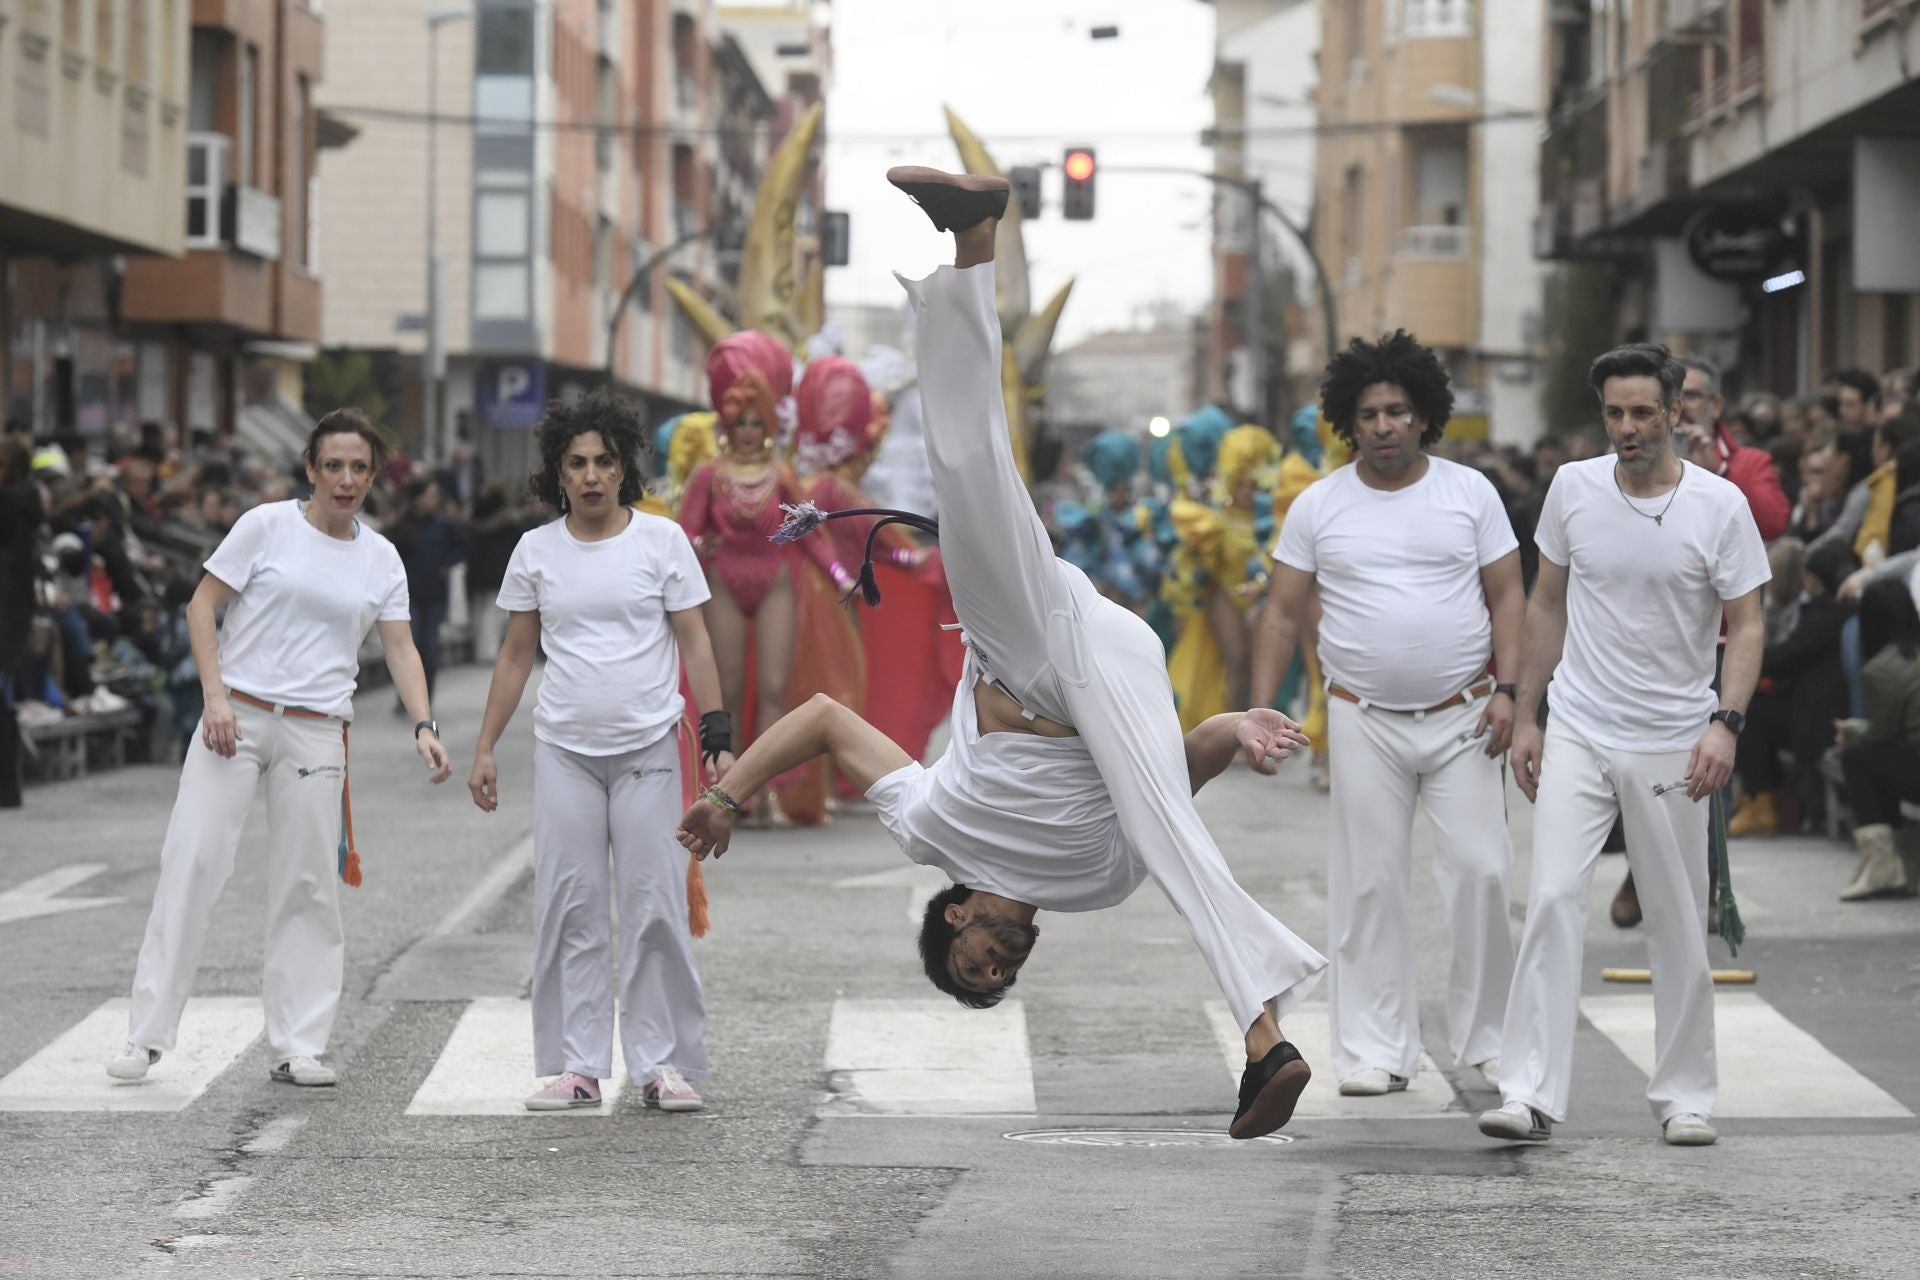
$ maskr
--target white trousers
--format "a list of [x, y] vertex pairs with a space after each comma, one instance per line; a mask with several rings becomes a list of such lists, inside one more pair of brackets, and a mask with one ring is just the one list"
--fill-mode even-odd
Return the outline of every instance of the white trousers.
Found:
[[672, 732], [645, 748], [613, 757], [586, 756], [537, 740], [535, 752], [535, 954], [531, 987], [536, 1075], [551, 1076], [568, 1070], [600, 1081], [611, 1076], [615, 1008], [611, 911], [617, 889], [621, 933], [619, 1019], [622, 1050], [630, 1079], [643, 1086], [668, 1065], [695, 1077], [708, 1072], [705, 1000], [692, 953], [686, 886], [687, 854], [673, 837], [682, 806], [678, 736]]
[[320, 1055], [326, 1048], [343, 985], [344, 943], [337, 898], [345, 752], [341, 720], [284, 716], [234, 700], [234, 713], [241, 736], [234, 758], [221, 757], [205, 746], [198, 726], [192, 736], [161, 854], [160, 875], [132, 986], [129, 1041], [143, 1048], [169, 1051], [201, 956], [211, 913], [234, 866], [238, 845], [260, 781], [265, 778], [268, 817], [267, 908], [263, 994], [266, 1034], [276, 1058]]
[[1534, 824], [1534, 850], [1529, 903], [1505, 1019], [1502, 1088], [1506, 1100], [1525, 1102], [1557, 1121], [1566, 1119], [1581, 982], [1581, 963], [1589, 886], [1597, 858], [1617, 813], [1624, 824], [1628, 859], [1644, 914], [1655, 1007], [1655, 1065], [1646, 1094], [1659, 1123], [1685, 1112], [1709, 1117], [1717, 1096], [1713, 984], [1706, 944], [1707, 882], [1707, 825], [1701, 807], [1688, 799], [1683, 785], [1655, 796], [1653, 788], [1682, 781], [1690, 753], [1637, 753], [1596, 746], [1548, 719]]
[[1258, 905], [1237, 883], [1193, 805], [1189, 772], [1162, 645], [1144, 620], [1099, 596], [1085, 574], [1058, 559], [1014, 463], [1002, 396], [1002, 333], [995, 307], [995, 269], [986, 264], [962, 270], [944, 266], [923, 281], [902, 281], [916, 306], [920, 377], [930, 469], [942, 513], [940, 545], [954, 607], [978, 662], [1028, 711], [1076, 728], [1111, 794], [1123, 835], [1184, 920], [1241, 1027], [1251, 1026], [1266, 1005], [1281, 1016], [1313, 990], [1327, 961]]
[[1412, 1077], [1421, 1052], [1417, 974], [1410, 913], [1411, 829], [1416, 802], [1424, 808], [1437, 836], [1433, 869], [1450, 933], [1452, 956], [1446, 999], [1450, 1051], [1456, 1063], [1476, 1064], [1500, 1055], [1502, 1021], [1513, 972], [1513, 945], [1507, 918], [1512, 849], [1506, 821], [1502, 764], [1485, 754], [1485, 740], [1473, 735], [1486, 703], [1478, 699], [1434, 713], [1404, 713], [1328, 698], [1332, 813], [1328, 865], [1329, 939], [1334, 954], [1329, 988], [1333, 1069], [1342, 1080], [1372, 1068]]

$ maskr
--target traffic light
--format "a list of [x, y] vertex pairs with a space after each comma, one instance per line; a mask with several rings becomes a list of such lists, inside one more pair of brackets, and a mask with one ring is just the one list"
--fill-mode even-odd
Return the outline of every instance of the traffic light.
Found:
[[1063, 217], [1069, 220], [1089, 220], [1093, 218], [1095, 207], [1095, 183], [1097, 168], [1094, 150], [1088, 147], [1073, 147], [1066, 151], [1063, 162], [1064, 182], [1062, 209]]
[[819, 228], [822, 264], [829, 267], [840, 267], [850, 265], [850, 214], [845, 212], [827, 211], [822, 213]]
[[1009, 173], [1013, 194], [1024, 219], [1037, 219], [1042, 213], [1041, 172], [1037, 166], [1015, 166]]

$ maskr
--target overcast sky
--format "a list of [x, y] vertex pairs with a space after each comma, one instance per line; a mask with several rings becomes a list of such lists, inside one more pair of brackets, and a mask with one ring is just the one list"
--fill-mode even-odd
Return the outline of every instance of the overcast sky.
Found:
[[[941, 108], [950, 104], [984, 141], [1003, 170], [1022, 163], [1049, 162], [1044, 217], [1026, 225], [1025, 240], [1036, 308], [1069, 276], [1077, 280], [1055, 346], [1103, 329], [1130, 327], [1136, 308], [1167, 297], [1197, 311], [1210, 297], [1209, 188], [1200, 179], [1110, 172], [1110, 165], [1210, 166], [1210, 157], [1197, 140], [1212, 118], [1206, 87], [1212, 64], [1214, 10], [1192, 0], [832, 0], [831, 13], [835, 71], [828, 113], [827, 206], [852, 214], [852, 266], [828, 270], [829, 302], [894, 302], [902, 296], [891, 271], [920, 274], [950, 257], [950, 244], [883, 179], [886, 167], [907, 162], [960, 169]], [[1094, 221], [1068, 223], [1059, 218], [1059, 161], [1066, 145], [1093, 145], [1101, 165]], [[1117, 25], [1119, 38], [1093, 41], [1089, 29]]]

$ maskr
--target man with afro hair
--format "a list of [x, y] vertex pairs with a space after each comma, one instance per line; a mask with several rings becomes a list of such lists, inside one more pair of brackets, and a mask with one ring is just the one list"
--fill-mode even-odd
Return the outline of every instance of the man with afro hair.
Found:
[[1446, 1009], [1452, 1054], [1497, 1084], [1502, 1022], [1514, 957], [1507, 922], [1511, 846], [1505, 821], [1503, 760], [1514, 722], [1513, 687], [1488, 674], [1491, 659], [1505, 682], [1516, 671], [1524, 598], [1517, 542], [1497, 492], [1482, 472], [1427, 453], [1443, 432], [1454, 404], [1447, 373], [1435, 353], [1402, 330], [1370, 343], [1356, 339], [1329, 362], [1321, 389], [1323, 410], [1356, 461], [1315, 482], [1294, 502], [1282, 529], [1270, 591], [1254, 639], [1254, 705], [1269, 705], [1306, 626], [1315, 588], [1322, 603], [1317, 652], [1328, 683], [1328, 746], [1333, 760], [1328, 871], [1331, 1054], [1343, 1095], [1376, 1096], [1406, 1089], [1420, 1059], [1422, 1042], [1409, 909], [1411, 829], [1416, 803], [1424, 807], [1437, 833], [1435, 870], [1453, 946]]

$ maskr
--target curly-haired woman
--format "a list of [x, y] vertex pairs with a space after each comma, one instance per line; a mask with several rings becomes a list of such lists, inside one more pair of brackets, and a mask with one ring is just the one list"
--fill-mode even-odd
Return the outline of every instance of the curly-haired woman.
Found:
[[[627, 1071], [649, 1103], [665, 1110], [698, 1110], [703, 1102], [685, 1078], [707, 1073], [705, 1001], [692, 954], [686, 859], [673, 834], [682, 799], [680, 663], [700, 706], [719, 707], [720, 686], [701, 609], [710, 593], [692, 546], [677, 522], [631, 508], [641, 495], [643, 432], [632, 411], [609, 393], [596, 393], [574, 403], [550, 405], [539, 428], [540, 467], [528, 489], [562, 517], [521, 536], [506, 570], [497, 603], [510, 614], [494, 671], [469, 786], [477, 806], [490, 813], [500, 804], [494, 747], [520, 703], [538, 648], [548, 656], [534, 715], [535, 950], [532, 989], [535, 1074], [558, 1077], [525, 1099], [528, 1110], [554, 1110], [601, 1105], [600, 1082], [612, 1075], [613, 1018], [611, 899], [617, 887], [621, 925], [620, 1034]], [[731, 720], [722, 710], [701, 717], [701, 753], [723, 772], [730, 765]]]

